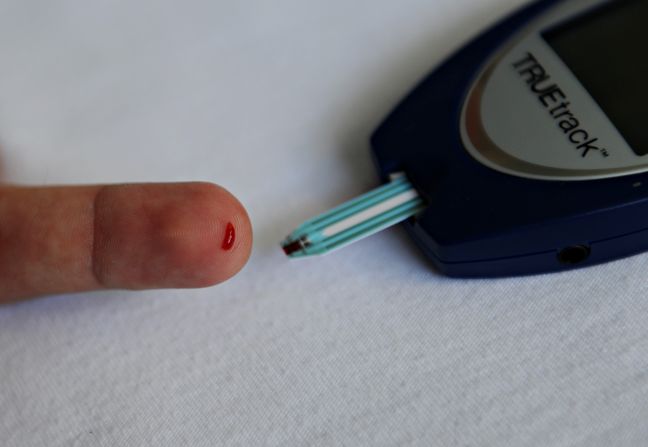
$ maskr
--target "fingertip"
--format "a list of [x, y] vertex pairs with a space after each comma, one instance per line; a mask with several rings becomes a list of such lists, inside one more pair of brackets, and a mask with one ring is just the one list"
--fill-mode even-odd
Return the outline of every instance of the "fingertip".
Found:
[[178, 184], [129, 185], [106, 187], [97, 195], [95, 239], [95, 275], [104, 286], [135, 289], [156, 288], [181, 288], [204, 287], [223, 282], [233, 276], [242, 269], [249, 257], [252, 245], [252, 228], [246, 210], [234, 196], [222, 187], [209, 183], [184, 183]]
[[216, 231], [204, 235], [204, 247], [210, 247], [203, 252], [199, 247], [194, 254], [194, 268], [201, 271], [200, 280], [196, 282], [195, 287], [206, 287], [226, 281], [241, 271], [247, 262], [251, 253], [253, 237], [252, 226], [247, 211], [238, 199], [223, 187], [210, 183], [195, 183], [187, 186], [195, 189], [196, 196], [194, 206], [205, 213], [204, 222], [218, 222]]

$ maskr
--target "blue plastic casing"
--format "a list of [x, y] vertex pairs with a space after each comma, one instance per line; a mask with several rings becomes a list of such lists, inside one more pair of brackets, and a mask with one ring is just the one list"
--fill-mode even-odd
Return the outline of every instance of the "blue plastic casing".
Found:
[[[460, 113], [469, 88], [482, 67], [498, 48], [532, 19], [563, 0], [540, 0], [515, 13], [469, 43], [423, 80], [384, 121], [371, 137], [373, 155], [382, 180], [386, 182], [391, 172], [405, 172], [429, 206], [421, 215], [405, 223], [407, 230], [440, 271], [450, 276], [471, 277], [510, 276], [564, 270], [603, 262], [648, 250], [648, 173], [599, 180], [579, 181], [549, 181], [529, 179], [501, 173], [479, 163], [464, 149], [460, 135]], [[580, 251], [584, 256], [570, 256]]]

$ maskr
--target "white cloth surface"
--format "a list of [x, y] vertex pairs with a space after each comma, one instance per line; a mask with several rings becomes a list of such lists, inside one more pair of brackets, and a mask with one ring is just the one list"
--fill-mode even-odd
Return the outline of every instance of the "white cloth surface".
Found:
[[434, 65], [474, 34], [523, 2], [519, 0], [326, 0], [174, 0], [0, 0], [0, 169], [3, 181], [40, 184], [200, 180], [222, 183], [245, 203], [255, 227], [255, 246], [249, 265], [231, 281], [207, 290], [134, 292], [114, 291], [52, 297], [0, 308], [0, 445], [4, 447], [61, 446], [457, 446], [502, 445], [574, 446], [645, 445], [648, 441], [648, 306], [645, 255], [570, 273], [497, 280], [450, 280], [433, 271], [401, 229], [396, 227], [328, 256], [291, 263], [278, 248], [278, 242], [302, 220], [377, 185], [367, 146], [368, 136], [400, 98]]

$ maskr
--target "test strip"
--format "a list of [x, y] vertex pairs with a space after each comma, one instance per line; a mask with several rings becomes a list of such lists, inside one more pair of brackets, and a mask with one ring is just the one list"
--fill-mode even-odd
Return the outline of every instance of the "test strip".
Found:
[[327, 212], [306, 221], [288, 236], [281, 244], [284, 251], [287, 255], [293, 258], [324, 254], [340, 248], [400, 222], [422, 211], [425, 205], [418, 193], [404, 175], [399, 175], [389, 183], [349, 201]]

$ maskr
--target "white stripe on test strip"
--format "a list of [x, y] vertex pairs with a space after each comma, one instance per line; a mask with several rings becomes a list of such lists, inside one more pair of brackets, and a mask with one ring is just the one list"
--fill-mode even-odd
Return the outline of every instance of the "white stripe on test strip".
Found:
[[377, 204], [330, 226], [326, 228], [321, 232], [324, 237], [331, 237], [356, 225], [366, 221], [397, 207], [409, 201], [418, 197], [417, 191], [410, 189], [383, 202]]

